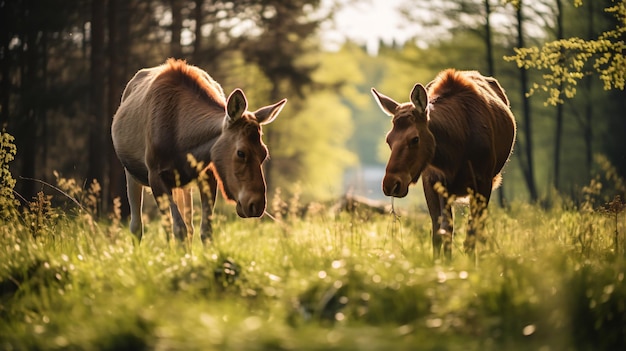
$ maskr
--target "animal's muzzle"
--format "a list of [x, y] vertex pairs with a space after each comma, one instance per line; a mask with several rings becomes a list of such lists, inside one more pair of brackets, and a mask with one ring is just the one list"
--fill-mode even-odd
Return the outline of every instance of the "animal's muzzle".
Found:
[[386, 174], [383, 180], [382, 185], [382, 190], [386, 196], [391, 196], [400, 198], [405, 197], [408, 193], [408, 188], [409, 182], [402, 177], [394, 174]]
[[237, 203], [236, 209], [239, 216], [243, 218], [257, 217], [261, 217], [265, 211], [266, 205], [266, 201], [265, 196], [251, 196], [253, 197], [244, 198], [240, 199]]

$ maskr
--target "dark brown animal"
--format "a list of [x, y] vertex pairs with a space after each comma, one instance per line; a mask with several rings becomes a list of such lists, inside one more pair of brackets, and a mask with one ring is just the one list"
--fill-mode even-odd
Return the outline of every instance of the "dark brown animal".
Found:
[[494, 78], [486, 77], [475, 71], [458, 71], [450, 69], [442, 72], [426, 88], [419, 83], [414, 86], [410, 94], [410, 102], [400, 104], [372, 88], [372, 93], [382, 110], [392, 117], [393, 126], [386, 139], [391, 151], [382, 185], [383, 191], [387, 196], [406, 197], [410, 184], [416, 183], [421, 175], [426, 199], [432, 223], [433, 256], [438, 259], [443, 243], [445, 258], [451, 258], [451, 241], [453, 234], [452, 199], [473, 194], [470, 204], [470, 223], [464, 246], [467, 253], [474, 254], [476, 234], [493, 189], [501, 183], [501, 171], [510, 156], [516, 135], [516, 124], [504, 91]]
[[[202, 210], [201, 235], [203, 240], [211, 238], [212, 205], [218, 185], [227, 199], [236, 202], [236, 210], [240, 217], [259, 217], [264, 213], [266, 204], [266, 186], [261, 166], [268, 155], [268, 151], [261, 138], [261, 126], [273, 121], [286, 103], [286, 99], [252, 112], [247, 111], [248, 104], [244, 93], [239, 89], [234, 90], [227, 99], [220, 85], [202, 70], [179, 60], [170, 59], [164, 65], [140, 70], [129, 82], [123, 94], [121, 103], [113, 119], [111, 130], [114, 147], [118, 157], [125, 169], [128, 195], [131, 211], [130, 230], [141, 238], [143, 231], [141, 212], [143, 196], [143, 186], [150, 186], [156, 199], [163, 197], [168, 201], [173, 221], [173, 232], [181, 240], [187, 239], [188, 231], [192, 234], [191, 218], [183, 219], [173, 195], [173, 189], [184, 186], [197, 178], [202, 174], [206, 174], [209, 189], [200, 189]], [[190, 216], [191, 193], [187, 186], [181, 197], [186, 217]], [[190, 164], [190, 159], [197, 161], [202, 167]]]

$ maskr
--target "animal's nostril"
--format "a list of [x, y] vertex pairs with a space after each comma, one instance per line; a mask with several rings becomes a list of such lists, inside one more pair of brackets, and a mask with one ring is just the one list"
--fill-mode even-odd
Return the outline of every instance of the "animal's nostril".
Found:
[[396, 181], [392, 190], [392, 194], [398, 194], [399, 191], [401, 187], [400, 181]]
[[254, 202], [251, 202], [248, 209], [249, 211], [249, 215], [253, 215], [256, 214], [256, 207]]

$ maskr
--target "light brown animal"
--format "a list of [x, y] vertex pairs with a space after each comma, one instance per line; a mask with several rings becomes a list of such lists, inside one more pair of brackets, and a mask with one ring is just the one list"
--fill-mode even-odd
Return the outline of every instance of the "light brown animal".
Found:
[[[183, 219], [173, 195], [173, 189], [182, 187], [199, 177], [202, 172], [206, 174], [209, 187], [200, 193], [202, 209], [201, 236], [203, 240], [211, 239], [211, 226], [212, 206], [218, 185], [227, 199], [236, 202], [236, 211], [240, 217], [260, 217], [264, 213], [266, 204], [266, 185], [261, 166], [268, 155], [268, 151], [261, 138], [262, 132], [261, 126], [273, 122], [284, 106], [286, 99], [252, 112], [247, 111], [248, 101], [240, 89], [233, 90], [227, 100], [220, 85], [204, 71], [179, 60], [169, 59], [164, 65], [140, 70], [129, 82], [123, 93], [121, 103], [113, 119], [111, 130], [114, 147], [118, 157], [125, 169], [128, 195], [131, 211], [130, 230], [141, 239], [143, 231], [141, 211], [143, 196], [143, 186], [149, 186], [157, 200], [163, 196], [169, 203], [174, 235], [184, 241], [192, 231], [190, 215], [191, 194], [188, 186], [178, 197], [183, 204], [187, 218]], [[198, 162], [207, 167], [200, 170], [189, 162], [189, 154]]]
[[[445, 257], [450, 260], [453, 231], [452, 202], [449, 197], [462, 197], [473, 194], [473, 198], [470, 202], [470, 223], [464, 245], [467, 253], [474, 254], [476, 235], [492, 191], [501, 183], [501, 171], [510, 156], [516, 136], [516, 124], [504, 91], [494, 77], [485, 77], [475, 71], [458, 71], [450, 69], [441, 72], [426, 88], [419, 83], [414, 86], [410, 94], [410, 102], [400, 104], [372, 88], [372, 92], [381, 109], [392, 118], [393, 126], [386, 139], [391, 151], [382, 185], [383, 191], [387, 196], [406, 197], [410, 184], [416, 183], [421, 175], [426, 199], [432, 223], [433, 258], [438, 258], [443, 244]], [[437, 183], [444, 187], [438, 189]]]

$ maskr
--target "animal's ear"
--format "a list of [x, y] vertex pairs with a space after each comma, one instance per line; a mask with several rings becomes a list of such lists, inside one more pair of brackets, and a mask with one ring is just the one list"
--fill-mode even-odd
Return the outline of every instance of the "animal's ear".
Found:
[[372, 87], [371, 91], [380, 108], [387, 114], [390, 116], [394, 116], [396, 110], [399, 104], [397, 102], [390, 98], [378, 92], [373, 88]]
[[410, 100], [417, 109], [421, 111], [425, 111], [428, 104], [428, 99], [426, 90], [422, 84], [417, 83], [413, 88], [410, 94]]
[[284, 106], [288, 99], [283, 99], [275, 104], [263, 107], [255, 111], [254, 114], [259, 124], [263, 125], [271, 123], [278, 115], [282, 110]]
[[248, 108], [248, 103], [246, 97], [241, 89], [236, 89], [228, 96], [226, 110], [228, 121], [231, 123], [239, 119]]

